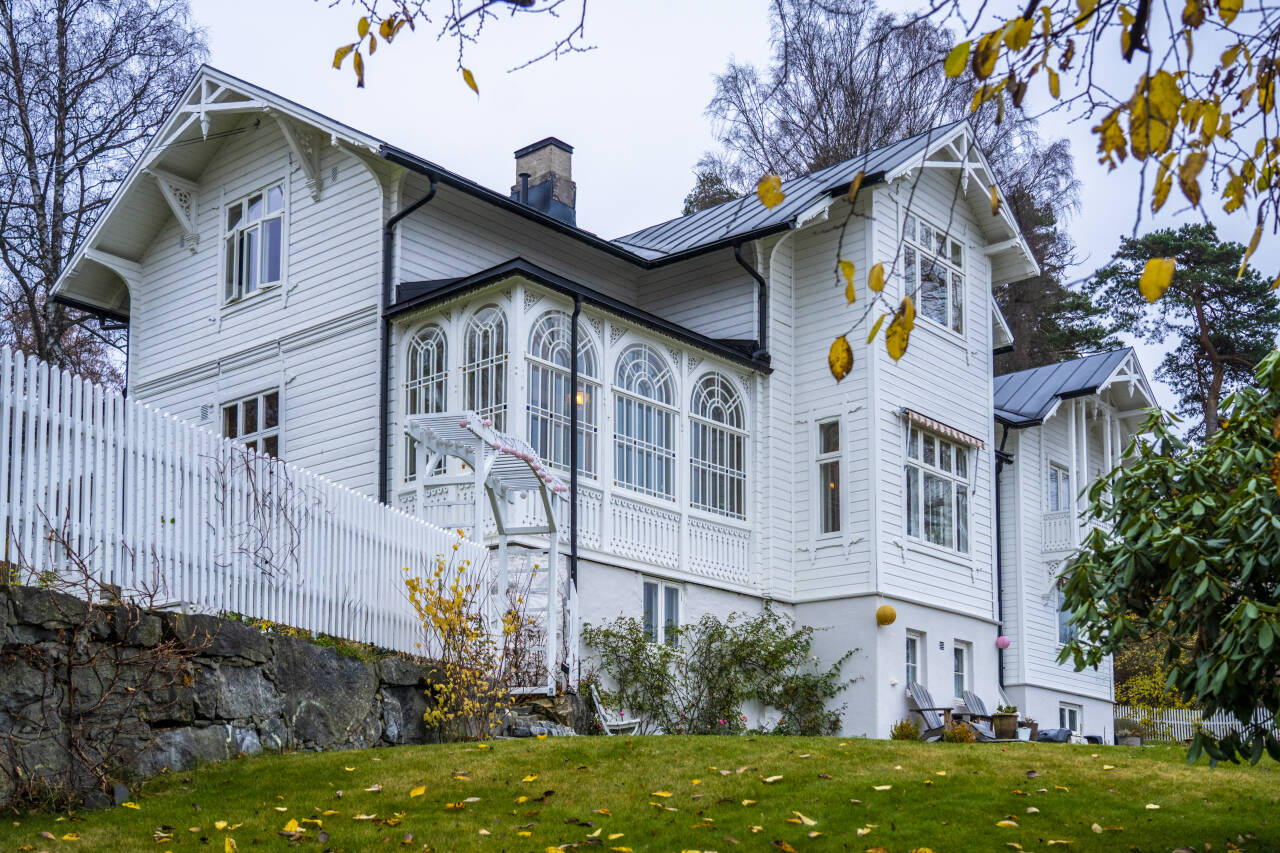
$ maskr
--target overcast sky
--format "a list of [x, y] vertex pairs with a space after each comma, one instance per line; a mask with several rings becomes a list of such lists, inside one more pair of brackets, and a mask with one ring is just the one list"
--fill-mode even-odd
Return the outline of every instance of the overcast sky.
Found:
[[[355, 89], [353, 74], [329, 68], [334, 48], [354, 38], [355, 7], [307, 0], [192, 0], [194, 16], [208, 30], [211, 64], [434, 161], [494, 189], [505, 191], [514, 180], [514, 149], [552, 134], [575, 146], [573, 169], [578, 189], [578, 225], [611, 238], [678, 215], [699, 155], [712, 146], [711, 128], [704, 114], [716, 75], [731, 57], [761, 63], [768, 59], [768, 0], [653, 0], [644, 4], [593, 2], [588, 11], [586, 40], [595, 50], [543, 62], [512, 74], [506, 70], [544, 48], [564, 24], [550, 19], [530, 27], [527, 21], [493, 27], [468, 51], [466, 62], [478, 79], [480, 98], [462, 84], [453, 45], [435, 42], [433, 33], [404, 31], [395, 44], [378, 51], [367, 67], [367, 89]], [[1041, 122], [1044, 136], [1069, 138], [1083, 186], [1082, 210], [1069, 224], [1083, 260], [1074, 274], [1083, 276], [1103, 264], [1134, 225], [1136, 172], [1109, 172], [1098, 164], [1089, 123], [1049, 114]], [[1246, 219], [1217, 217], [1221, 236], [1246, 243], [1252, 228]], [[1268, 274], [1280, 259], [1280, 252], [1266, 240], [1254, 260]], [[1176, 210], [1143, 224], [1143, 229], [1189, 220], [1191, 214]], [[1147, 375], [1153, 374], [1160, 352], [1142, 349]], [[916, 5], [891, 0], [881, 5], [904, 11]], [[1158, 389], [1166, 407], [1173, 401], [1166, 389]]]

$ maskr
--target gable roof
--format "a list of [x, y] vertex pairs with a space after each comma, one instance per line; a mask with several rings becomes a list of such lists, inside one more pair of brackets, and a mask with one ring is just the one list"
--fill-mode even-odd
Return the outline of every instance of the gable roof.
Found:
[[[298, 134], [298, 125], [316, 128], [333, 143], [426, 175], [448, 186], [646, 270], [796, 227], [841, 194], [858, 171], [865, 172], [864, 185], [892, 180], [923, 165], [923, 161], [938, 154], [959, 171], [967, 188], [969, 174], [979, 178], [970, 192], [984, 198], [994, 180], [980, 150], [974, 158], [953, 143], [961, 136], [972, 141], [972, 129], [962, 119], [782, 184], [787, 199], [768, 210], [751, 195], [609, 240], [550, 216], [433, 163], [248, 82], [206, 65], [201, 67], [171, 113], [148, 144], [54, 287], [55, 298], [88, 310], [127, 319], [130, 303], [128, 282], [141, 273], [137, 262], [167, 217], [184, 215], [177, 195], [190, 189], [213, 155], [215, 141], [236, 132], [233, 123], [250, 113], [279, 124], [300, 162], [306, 164], [313, 152]], [[994, 220], [1008, 239], [988, 248], [995, 272], [997, 255], [1014, 259], [1000, 267], [1001, 272], [1033, 274], [1036, 263], [1004, 204]], [[316, 194], [323, 182], [319, 175], [307, 176]], [[194, 246], [194, 226], [188, 228]]]
[[618, 238], [615, 241], [650, 259], [687, 251], [709, 244], [740, 240], [752, 236], [788, 228], [811, 207], [838, 191], [843, 192], [859, 171], [864, 172], [863, 187], [883, 181], [886, 172], [920, 155], [938, 140], [952, 137], [967, 122], [959, 120], [871, 151], [861, 156], [782, 182], [781, 189], [786, 198], [773, 209], [766, 208], [753, 194], [657, 224]]
[[1149, 404], [1153, 402], [1153, 396], [1138, 364], [1135, 352], [1130, 346], [1114, 350], [994, 377], [994, 404], [996, 420], [1014, 428], [1038, 425], [1051, 415], [1060, 401], [1074, 397], [1092, 395], [1101, 391], [1129, 360], [1138, 373], [1131, 378], [1142, 386], [1142, 396]]

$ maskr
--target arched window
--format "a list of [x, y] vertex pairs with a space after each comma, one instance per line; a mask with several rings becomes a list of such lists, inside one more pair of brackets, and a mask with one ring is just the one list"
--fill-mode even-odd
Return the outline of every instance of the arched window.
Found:
[[745, 519], [746, 473], [746, 428], [745, 411], [740, 395], [728, 379], [717, 373], [709, 373], [698, 381], [693, 391], [690, 414], [690, 503], [696, 508], [739, 519]]
[[463, 367], [464, 391], [464, 408], [475, 412], [483, 417], [492, 418], [495, 428], [505, 430], [508, 349], [505, 316], [497, 305], [487, 305], [476, 311], [468, 320], [464, 344], [465, 361]]
[[615, 480], [617, 484], [645, 494], [668, 499], [674, 499], [675, 423], [675, 384], [668, 364], [656, 350], [644, 344], [634, 344], [623, 351], [618, 358], [615, 375]]
[[[529, 442], [543, 460], [562, 470], [568, 470], [570, 463], [569, 429], [570, 423], [571, 317], [563, 312], [552, 311], [540, 316], [531, 329], [528, 351], [529, 369], [527, 406]], [[574, 396], [578, 407], [578, 471], [595, 477], [598, 427], [597, 406], [598, 368], [595, 346], [580, 324], [577, 363], [579, 382]]]
[[[423, 328], [416, 333], [409, 344], [405, 372], [405, 415], [411, 415], [443, 412], [447, 405], [447, 351], [445, 334], [439, 326], [432, 324]], [[406, 479], [415, 478], [417, 461], [414, 440], [406, 436]]]

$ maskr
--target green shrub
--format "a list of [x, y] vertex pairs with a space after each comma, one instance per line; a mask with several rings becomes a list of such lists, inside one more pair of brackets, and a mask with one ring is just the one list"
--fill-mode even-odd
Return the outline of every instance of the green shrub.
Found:
[[889, 737], [893, 740], [920, 740], [920, 727], [918, 721], [908, 718], [895, 722], [891, 728]]
[[583, 640], [598, 656], [600, 670], [614, 685], [612, 696], [619, 706], [641, 718], [641, 732], [736, 734], [746, 730], [746, 718], [740, 709], [752, 699], [781, 714], [773, 732], [780, 734], [828, 735], [837, 732], [844, 707], [833, 709], [826, 706], [850, 681], [841, 681], [840, 670], [852, 651], [825, 670], [818, 668], [812, 655], [813, 628], [800, 626], [768, 607], [757, 616], [735, 613], [723, 620], [709, 614], [692, 624], [669, 630], [673, 645], [653, 644], [637, 619], [626, 617], [584, 628]]

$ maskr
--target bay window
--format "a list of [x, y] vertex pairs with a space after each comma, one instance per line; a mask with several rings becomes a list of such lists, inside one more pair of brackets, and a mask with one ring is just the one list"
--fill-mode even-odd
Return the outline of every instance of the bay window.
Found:
[[615, 370], [614, 479], [616, 484], [649, 496], [673, 500], [675, 493], [675, 384], [668, 363], [655, 349], [645, 344], [633, 344], [620, 353]]
[[[409, 415], [439, 413], [447, 409], [447, 350], [445, 332], [437, 325], [431, 324], [418, 331], [411, 340], [408, 351], [405, 387], [405, 414]], [[417, 455], [415, 439], [405, 436], [406, 460], [405, 473], [406, 479], [416, 478]]]
[[501, 431], [506, 429], [508, 346], [505, 315], [499, 306], [490, 304], [479, 309], [471, 315], [467, 322], [464, 343], [465, 361], [462, 368], [464, 389], [464, 408], [492, 421], [495, 428]]
[[598, 365], [595, 346], [580, 324], [577, 363], [579, 378], [577, 387], [571, 396], [571, 317], [564, 312], [552, 311], [544, 314], [536, 321], [530, 333], [528, 354], [527, 413], [529, 443], [543, 460], [557, 469], [568, 471], [570, 464], [570, 405], [576, 405], [578, 410], [577, 436], [579, 472], [594, 478], [597, 471], [598, 410]]
[[746, 476], [745, 469], [746, 441], [744, 405], [734, 385], [720, 373], [708, 373], [695, 385], [690, 414], [690, 502], [694, 507], [738, 519], [745, 519]]

